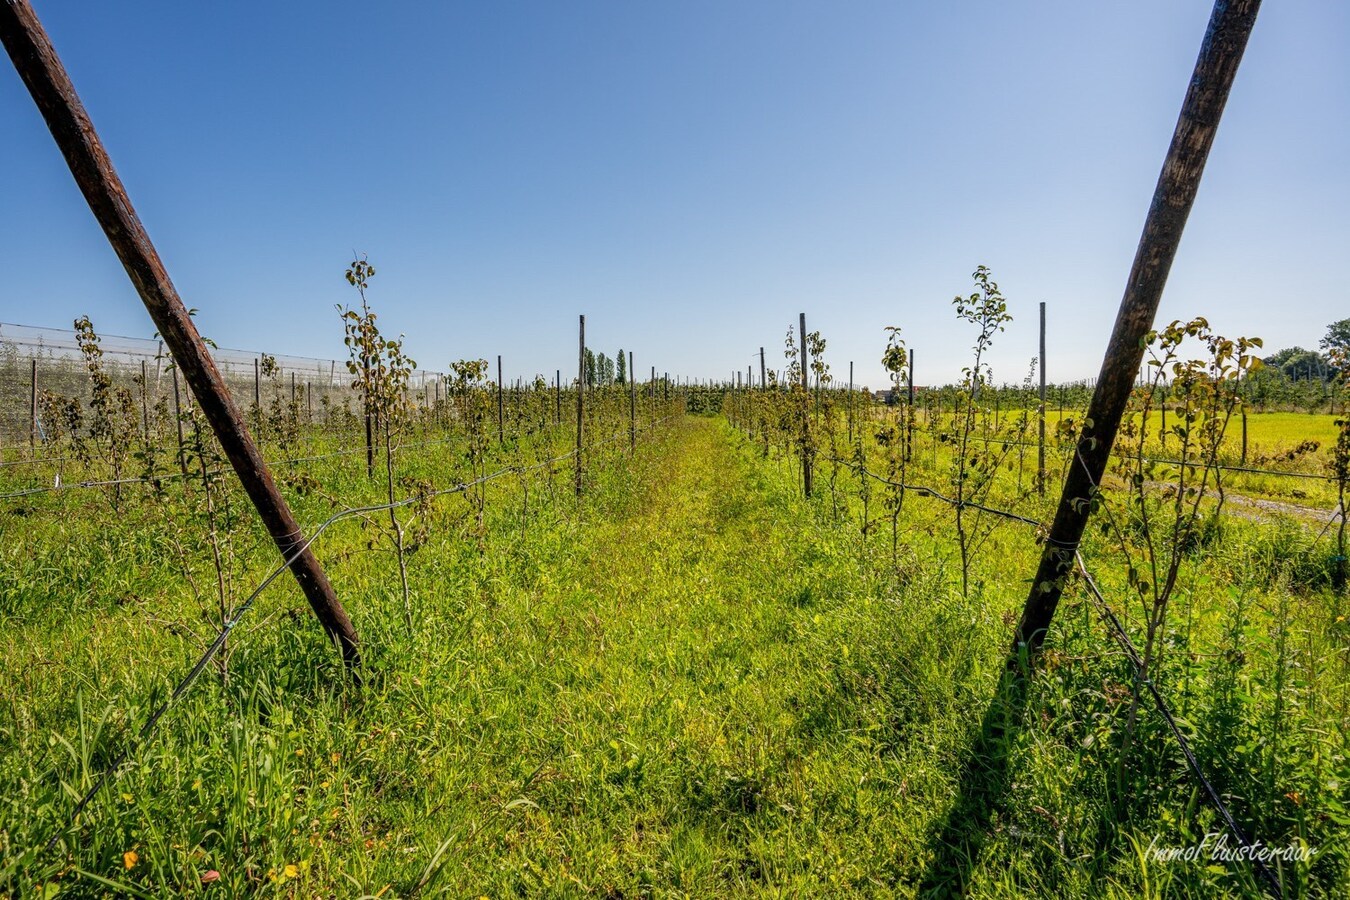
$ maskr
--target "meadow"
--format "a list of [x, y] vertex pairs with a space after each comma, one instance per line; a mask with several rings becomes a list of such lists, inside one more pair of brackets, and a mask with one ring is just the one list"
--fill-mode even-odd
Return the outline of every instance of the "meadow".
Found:
[[[950, 896], [1257, 896], [1260, 885], [1242, 862], [1190, 864], [1149, 859], [1147, 847], [1191, 844], [1219, 826], [1161, 724], [1147, 707], [1122, 746], [1133, 678], [1080, 584], [1072, 588], [1023, 710], [990, 713], [1015, 617], [1039, 552], [1035, 528], [991, 523], [963, 591], [948, 505], [911, 492], [895, 535], [863, 517], [884, 508], [883, 494], [846, 457], [848, 419], [866, 465], [881, 469], [888, 448], [875, 439], [897, 413], [828, 394], [816, 416], [819, 489], [805, 499], [790, 433], [755, 427], [750, 392], [642, 398], [642, 433], [630, 451], [625, 390], [597, 391], [584, 494], [574, 496], [570, 463], [550, 463], [426, 505], [409, 521], [408, 604], [378, 517], [353, 518], [325, 533], [319, 552], [365, 643], [364, 673], [353, 680], [310, 616], [295, 584], [279, 579], [231, 637], [224, 662], [211, 666], [143, 744], [132, 735], [205, 647], [220, 613], [210, 551], [203, 543], [203, 483], [60, 491], [13, 500], [3, 509], [0, 767], [2, 882], [13, 896]], [[1349, 886], [1346, 738], [1350, 717], [1347, 611], [1327, 536], [1279, 514], [1258, 522], [1229, 516], [1188, 553], [1158, 675], [1204, 767], [1245, 825], [1268, 844], [1312, 847], [1311, 861], [1278, 867], [1288, 896], [1341, 897]], [[552, 396], [523, 394], [512, 402], [506, 440], [492, 441], [490, 394], [481, 459], [472, 432], [410, 433], [398, 454], [400, 485], [461, 480], [482, 469], [549, 459], [567, 449], [571, 429], [552, 421]], [[277, 470], [301, 521], [318, 522], [340, 506], [379, 501], [385, 487], [358, 452], [327, 456], [322, 434], [292, 453], [325, 458]], [[217, 528], [234, 603], [273, 565], [265, 536], [224, 486]], [[1084, 553], [1107, 597], [1126, 598], [1129, 583], [1117, 549], [1099, 536]], [[1036, 514], [1038, 503], [1005, 457], [989, 497]], [[946, 443], [914, 455], [907, 478], [935, 482], [951, 467]], [[72, 823], [73, 802], [126, 746], [130, 762]], [[1304, 440], [1268, 421], [1282, 444]], [[716, 402], [721, 414], [679, 411]]]
[[[494, 384], [485, 360], [460, 360], [431, 389], [410, 387], [414, 363], [374, 325], [359, 259], [348, 272], [364, 303], [344, 313], [352, 391], [318, 405], [265, 356], [256, 370], [249, 424], [362, 639], [360, 663], [342, 659], [312, 616], [195, 407], [115, 376], [88, 319], [76, 323], [84, 376], [67, 378], [74, 394], [42, 393], [43, 443], [0, 464], [0, 884], [12, 896], [200, 896], [1007, 897], [1344, 896], [1350, 889], [1350, 625], [1347, 621], [1344, 494], [1350, 443], [1337, 416], [1248, 410], [1239, 391], [1247, 355], [1176, 362], [1170, 381], [1137, 385], [1105, 475], [1089, 496], [1095, 516], [1043, 649], [1013, 639], [1084, 419], [1080, 408], [1047, 411], [1046, 469], [1039, 472], [1039, 415], [1028, 391], [996, 390], [977, 357], [963, 382], [890, 407], [833, 383], [819, 333], [786, 342], [787, 369], [757, 387], [621, 381], [583, 350], [577, 383]], [[1175, 860], [1157, 852], [1229, 842], [1285, 851], [1264, 867], [1242, 856]], [[894, 328], [883, 360], [898, 390], [912, 373]], [[995, 298], [984, 307], [984, 343], [1005, 313]]]

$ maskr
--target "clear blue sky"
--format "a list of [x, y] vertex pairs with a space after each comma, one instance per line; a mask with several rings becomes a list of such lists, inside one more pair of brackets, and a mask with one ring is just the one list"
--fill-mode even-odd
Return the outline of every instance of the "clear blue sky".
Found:
[[[343, 352], [334, 303], [356, 299], [341, 274], [356, 249], [378, 266], [370, 295], [387, 330], [406, 332], [408, 349], [423, 367], [444, 368], [451, 359], [504, 354], [508, 377], [574, 367], [576, 314], [586, 313], [592, 348], [635, 350], [639, 368], [714, 378], [749, 364], [761, 344], [780, 367], [783, 334], [801, 310], [826, 337], [833, 370], [879, 387], [883, 325], [899, 324], [918, 353], [918, 382], [954, 380], [972, 339], [949, 307], [977, 264], [991, 265], [1017, 317], [992, 356], [997, 380], [1020, 381], [1035, 350], [1036, 302], [1049, 302], [1052, 381], [1095, 374], [1210, 9], [1210, 0], [907, 3], [887, 2], [536, 2], [223, 4], [33, 0], [174, 279], [204, 332], [223, 346], [329, 357]], [[1350, 4], [1333, 0], [1283, 0], [1266, 4], [1241, 68], [1159, 318], [1206, 314], [1223, 333], [1264, 336], [1268, 347], [1315, 344], [1329, 321], [1350, 315], [1343, 268], [1350, 245], [1350, 55]], [[0, 320], [63, 327], [86, 312], [104, 333], [149, 336], [150, 322], [83, 202], [25, 90], [6, 62], [0, 69], [0, 235], [7, 265], [0, 287]]]

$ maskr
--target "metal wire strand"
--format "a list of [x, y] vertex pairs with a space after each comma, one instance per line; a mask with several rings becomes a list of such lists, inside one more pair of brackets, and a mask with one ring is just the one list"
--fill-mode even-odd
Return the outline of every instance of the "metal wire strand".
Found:
[[[347, 518], [396, 509], [426, 500], [462, 493], [473, 487], [510, 474], [522, 474], [564, 461], [576, 455], [578, 451], [574, 449], [563, 454], [525, 466], [505, 466], [487, 475], [428, 493], [407, 497], [388, 503], [349, 508], [334, 513], [283, 558], [228, 617], [216, 637], [186, 675], [177, 684], [168, 698], [155, 709], [135, 737], [100, 774], [93, 784], [80, 798], [70, 815], [66, 826], [54, 833], [45, 846], [45, 851], [50, 852], [104, 787], [120, 776], [122, 768], [135, 750], [144, 744], [164, 715], [192, 686], [205, 668], [224, 646], [230, 634], [252, 607], [259, 596], [332, 525]], [[629, 437], [629, 432], [624, 432], [582, 449], [589, 450]], [[674, 416], [668, 416], [649, 423], [639, 433], [650, 431]]]
[[[1135, 672], [1136, 680], [1147, 688], [1155, 706], [1180, 748], [1192, 773], [1200, 783], [1207, 798], [1260, 876], [1264, 887], [1274, 897], [1283, 899], [1283, 891], [1279, 881], [1263, 861], [1204, 772], [1177, 724], [1173, 712], [1156, 685], [1148, 678], [1137, 650], [1088, 571], [1079, 548], [1063, 545], [1066, 550], [1072, 550], [1078, 570], [1092, 594], [1113, 638], [1121, 647]], [[1042, 528], [1042, 523], [1013, 512], [966, 501], [954, 500], [927, 486], [907, 484], [884, 478], [852, 460], [836, 457], [825, 457], [832, 461], [848, 463], [869, 477], [886, 484], [905, 488], [933, 498], [954, 507], [961, 506], [977, 509], [1002, 518]]]

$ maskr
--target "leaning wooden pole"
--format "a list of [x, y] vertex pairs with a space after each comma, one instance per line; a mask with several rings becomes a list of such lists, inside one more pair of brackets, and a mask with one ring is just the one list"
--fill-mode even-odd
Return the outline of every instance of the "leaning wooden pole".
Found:
[[1260, 0], [1216, 0], [1171, 143], [1154, 194], [1110, 340], [1058, 506], [1016, 633], [1013, 666], [1023, 651], [1034, 653], [1043, 644], [1088, 520], [1091, 497], [1103, 475], [1144, 354], [1144, 342], [1150, 330], [1227, 99], [1260, 6]]
[[156, 252], [54, 48], [27, 0], [0, 0], [0, 39], [43, 116], [82, 193], [127, 272], [248, 495], [324, 628], [339, 645], [348, 666], [359, 664], [358, 636], [312, 551], [305, 546], [300, 528], [277, 488], [225, 384]]

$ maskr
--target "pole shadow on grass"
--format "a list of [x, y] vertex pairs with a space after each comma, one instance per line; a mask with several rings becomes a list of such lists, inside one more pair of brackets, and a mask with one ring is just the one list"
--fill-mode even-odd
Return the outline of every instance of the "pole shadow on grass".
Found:
[[1024, 726], [1029, 701], [1029, 688], [1021, 660], [1014, 659], [1006, 666], [960, 772], [960, 793], [941, 826], [934, 832], [929, 845], [931, 860], [923, 875], [918, 892], [921, 897], [947, 897], [964, 895], [995, 818], [1004, 808], [1011, 781], [1011, 754], [1018, 733]]

